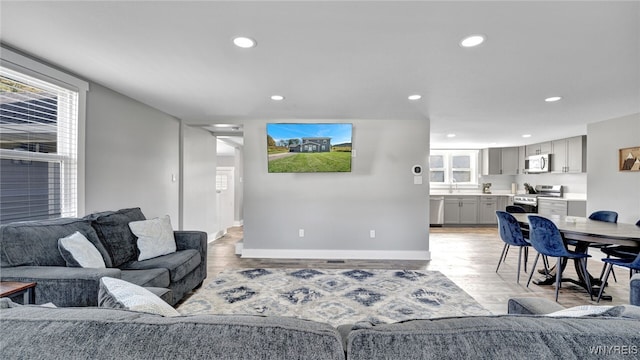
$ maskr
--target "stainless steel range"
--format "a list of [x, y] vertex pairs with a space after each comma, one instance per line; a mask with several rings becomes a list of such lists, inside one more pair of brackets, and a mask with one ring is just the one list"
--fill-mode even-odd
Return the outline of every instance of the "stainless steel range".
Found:
[[532, 192], [532, 193], [523, 194], [519, 194], [514, 196], [514, 205], [518, 205], [523, 207], [527, 212], [533, 213], [537, 213], [538, 201], [538, 197], [563, 197], [563, 185], [536, 185]]

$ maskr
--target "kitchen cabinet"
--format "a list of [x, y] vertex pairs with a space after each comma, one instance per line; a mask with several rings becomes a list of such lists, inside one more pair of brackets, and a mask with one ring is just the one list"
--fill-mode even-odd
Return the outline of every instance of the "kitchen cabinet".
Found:
[[444, 205], [444, 224], [478, 224], [478, 196], [445, 196]]
[[482, 153], [483, 154], [482, 161], [482, 175], [517, 175], [519, 166], [518, 159], [519, 151], [518, 147], [509, 147], [505, 148], [492, 148], [484, 149]]
[[549, 199], [545, 198], [538, 198], [538, 214], [543, 215], [554, 215], [573, 216], [586, 217], [586, 201], [584, 200]]
[[497, 224], [496, 211], [498, 208], [498, 197], [494, 196], [481, 196], [479, 203], [479, 209], [478, 224]]
[[552, 143], [550, 142], [542, 142], [544, 143], [539, 143], [527, 145], [525, 148], [525, 156], [537, 155], [542, 154], [547, 154], [552, 153]]
[[551, 171], [559, 173], [580, 173], [586, 171], [586, 136], [579, 136], [570, 138], [552, 141], [552, 148]]
[[526, 164], [526, 147], [521, 145], [518, 149], [518, 174], [525, 174]]
[[549, 199], [538, 198], [538, 214], [546, 216], [553, 215], [567, 215], [567, 202], [563, 200]]

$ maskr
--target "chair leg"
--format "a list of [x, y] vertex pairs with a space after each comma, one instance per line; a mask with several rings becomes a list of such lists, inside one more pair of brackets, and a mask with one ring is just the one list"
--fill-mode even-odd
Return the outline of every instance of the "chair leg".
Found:
[[[605, 272], [607, 265], [607, 263], [604, 263], [599, 279], [600, 280], [602, 281], [602, 278]], [[612, 268], [612, 274], [615, 282], [617, 282], [617, 278], [616, 277], [615, 272]], [[607, 259], [611, 258], [610, 257], [610, 255], [607, 255]]]
[[545, 273], [545, 275], [549, 275], [550, 271], [550, 268], [547, 256], [545, 255], [543, 255], [543, 262]]
[[518, 262], [517, 273], [517, 282], [519, 285], [520, 271], [521, 261], [523, 248], [521, 245], [519, 248]]
[[597, 300], [597, 304], [600, 301], [609, 276], [612, 269], [613, 264], [608, 264], [607, 262], [606, 266], [608, 266], [605, 276], [601, 284], [601, 285]]
[[555, 300], [557, 303], [559, 292], [559, 291], [561, 284], [561, 278], [562, 274], [561, 263], [562, 258], [558, 256], [556, 267], [556, 279], [555, 296]]
[[527, 273], [527, 269], [528, 255], [528, 246], [524, 246], [524, 252], [525, 256], [524, 261], [524, 269], [525, 273]]
[[506, 258], [506, 253], [509, 247], [509, 244], [505, 243], [505, 244], [502, 251], [501, 256], [498, 263], [496, 270], [496, 274], [497, 273], [500, 266], [503, 261], [504, 258]]
[[[537, 253], [536, 258], [535, 256], [534, 262], [532, 267], [532, 269], [536, 269], [535, 268], [535, 267], [539, 258], [540, 254], [541, 253]], [[534, 273], [534, 271], [533, 270], [529, 272], [531, 273], [530, 274], [526, 286], [528, 287], [531, 281], [532, 277]]]

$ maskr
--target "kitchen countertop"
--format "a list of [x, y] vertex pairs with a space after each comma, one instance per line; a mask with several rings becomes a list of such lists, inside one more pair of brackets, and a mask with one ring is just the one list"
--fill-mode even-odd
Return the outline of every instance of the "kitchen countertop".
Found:
[[432, 196], [513, 196], [515, 195], [508, 192], [493, 192], [489, 194], [487, 193], [483, 193], [480, 191], [475, 192], [465, 191], [455, 191], [450, 193], [447, 189], [443, 191], [434, 191], [429, 194]]
[[[500, 190], [494, 191], [490, 194], [483, 193], [480, 191], [465, 191], [465, 190], [450, 192], [447, 190], [435, 190], [430, 193], [430, 196], [507, 196], [512, 197], [516, 195], [522, 195], [525, 193], [521, 192], [517, 194], [513, 194], [506, 190]], [[540, 198], [559, 200], [570, 201], [586, 201], [586, 194], [578, 193], [566, 193], [561, 197], [547, 197], [541, 196]]]

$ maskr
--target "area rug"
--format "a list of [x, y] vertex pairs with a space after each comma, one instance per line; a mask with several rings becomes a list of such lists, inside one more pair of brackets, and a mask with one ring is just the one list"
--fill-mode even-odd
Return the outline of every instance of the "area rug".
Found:
[[295, 317], [328, 323], [335, 326], [363, 321], [367, 321], [375, 324], [395, 322], [412, 319], [425, 319], [439, 317], [475, 315], [491, 315], [487, 310], [440, 272], [431, 271], [377, 270], [311, 269], [245, 269], [224, 271], [179, 306], [178, 311], [183, 315], [204, 314], [245, 314]]

